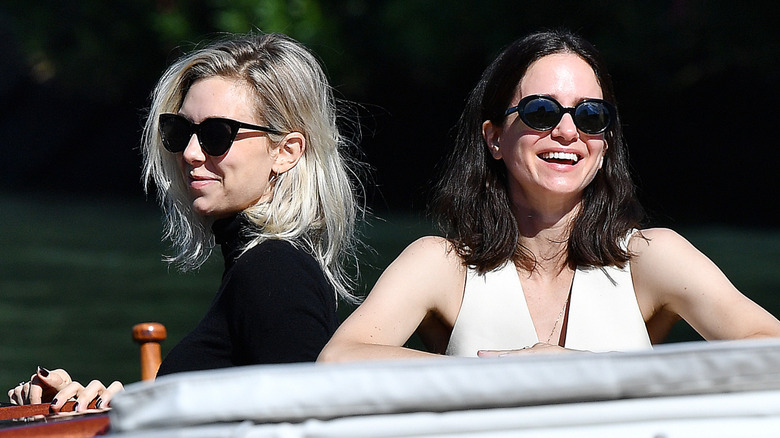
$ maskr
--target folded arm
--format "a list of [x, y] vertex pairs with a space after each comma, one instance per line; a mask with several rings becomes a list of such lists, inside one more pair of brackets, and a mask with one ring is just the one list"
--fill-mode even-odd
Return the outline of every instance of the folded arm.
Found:
[[454, 322], [461, 302], [465, 276], [465, 269], [447, 241], [436, 237], [425, 237], [410, 244], [383, 273], [366, 299], [340, 327], [320, 354], [318, 362], [425, 357], [431, 357], [439, 355], [402, 347], [429, 315], [445, 322]]

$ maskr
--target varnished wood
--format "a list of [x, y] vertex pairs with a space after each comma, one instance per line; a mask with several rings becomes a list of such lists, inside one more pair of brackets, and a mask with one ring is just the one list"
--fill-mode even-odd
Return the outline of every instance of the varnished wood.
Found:
[[[52, 413], [49, 403], [4, 407], [0, 408], [0, 438], [30, 437], [62, 437], [75, 438], [92, 437], [107, 433], [109, 428], [109, 418], [107, 412], [99, 412], [77, 413], [73, 412], [75, 404], [74, 400], [65, 403], [59, 413]], [[94, 401], [87, 408], [94, 409]]]
[[[4, 407], [0, 408], [0, 420], [4, 420], [53, 414], [50, 408], [50, 403], [42, 403], [40, 404], [34, 404]], [[74, 411], [75, 401], [67, 401], [59, 411], [65, 413]], [[97, 400], [93, 400], [87, 407], [90, 409], [94, 409]]]
[[154, 380], [161, 363], [161, 353], [160, 342], [166, 339], [167, 335], [166, 329], [162, 324], [153, 322], [135, 324], [132, 332], [134, 341], [140, 344], [141, 380]]
[[20, 421], [18, 425], [11, 425], [0, 430], [0, 438], [39, 437], [87, 438], [106, 434], [109, 430], [110, 424], [108, 413], [103, 412], [79, 415], [57, 414], [48, 416], [43, 420], [28, 422]]

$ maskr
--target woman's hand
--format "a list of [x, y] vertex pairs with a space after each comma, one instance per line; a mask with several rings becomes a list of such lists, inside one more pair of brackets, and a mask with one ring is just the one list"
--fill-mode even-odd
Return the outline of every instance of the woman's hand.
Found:
[[96, 409], [105, 409], [110, 407], [110, 402], [114, 395], [124, 390], [121, 382], [115, 381], [107, 387], [101, 382], [97, 380], [93, 380], [85, 387], [77, 382], [72, 382], [60, 389], [51, 402], [51, 410], [55, 412], [59, 412], [67, 401], [72, 399], [76, 401], [73, 410], [77, 412], [82, 412], [93, 407]]
[[38, 367], [37, 372], [31, 376], [29, 382], [21, 382], [14, 388], [8, 391], [8, 395], [11, 403], [19, 405], [32, 404], [37, 404], [51, 401], [54, 397], [61, 389], [70, 384], [72, 380], [67, 372], [61, 369], [50, 371], [42, 367]]
[[74, 411], [82, 412], [90, 408], [90, 404], [94, 401], [94, 409], [108, 408], [111, 400], [115, 394], [123, 390], [123, 386], [120, 382], [116, 381], [106, 387], [99, 381], [93, 380], [85, 387], [78, 382], [74, 382], [66, 371], [61, 369], [49, 371], [39, 366], [37, 373], [32, 375], [29, 382], [23, 382], [7, 392], [12, 403], [20, 405], [50, 402], [52, 411], [59, 412], [67, 401], [75, 399]]
[[502, 357], [535, 354], [557, 354], [573, 352], [577, 350], [566, 349], [557, 345], [539, 342], [532, 346], [514, 350], [480, 350], [476, 353], [478, 357]]

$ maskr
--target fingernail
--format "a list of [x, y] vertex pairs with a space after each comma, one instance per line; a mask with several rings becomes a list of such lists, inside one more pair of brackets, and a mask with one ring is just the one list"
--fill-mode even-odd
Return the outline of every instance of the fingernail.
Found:
[[102, 399], [100, 398], [99, 397], [96, 403], [95, 404], [95, 408], [99, 410], [102, 404]]
[[52, 406], [55, 405], [56, 405], [58, 400], [55, 397], [50, 403]]
[[73, 406], [73, 411], [76, 412], [78, 411], [79, 404], [77, 401]]
[[38, 372], [41, 376], [46, 377], [48, 377], [49, 373], [49, 370], [40, 366], [38, 366]]

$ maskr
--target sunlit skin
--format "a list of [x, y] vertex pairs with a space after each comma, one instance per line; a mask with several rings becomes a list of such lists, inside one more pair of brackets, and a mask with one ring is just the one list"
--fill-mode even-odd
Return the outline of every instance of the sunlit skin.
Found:
[[[518, 243], [535, 256], [533, 269], [517, 267], [518, 275], [539, 343], [517, 350], [477, 350], [476, 356], [488, 357], [571, 351], [558, 344], [563, 326], [559, 322], [572, 282], [574, 268], [568, 264], [566, 246], [572, 220], [579, 211], [584, 191], [602, 168], [607, 145], [602, 135], [588, 135], [578, 130], [568, 113], [551, 131], [537, 131], [526, 126], [516, 114], [510, 114], [500, 125], [487, 121], [483, 123], [483, 135], [491, 155], [505, 164], [512, 210], [520, 232]], [[442, 357], [463, 301], [466, 268], [448, 240], [429, 235], [410, 244], [383, 273], [366, 299], [343, 323], [320, 354], [319, 362], [424, 357]], [[682, 317], [707, 340], [780, 337], [780, 321], [743, 295], [708, 258], [671, 229], [643, 229], [640, 238], [636, 233], [628, 242], [632, 280], [638, 304], [652, 342], [661, 341], [674, 323]], [[591, 67], [577, 55], [564, 53], [545, 56], [531, 64], [515, 90], [511, 106], [527, 95], [538, 94], [550, 96], [566, 107], [572, 107], [586, 98], [603, 98], [602, 90]], [[403, 346], [415, 331], [419, 334], [431, 352], [416, 351]], [[546, 154], [552, 152], [574, 153], [576, 160], [553, 160]]]
[[[233, 144], [223, 156], [213, 157], [205, 154], [198, 142], [197, 136], [193, 135], [185, 150], [180, 154], [180, 165], [191, 195], [193, 209], [198, 214], [215, 218], [223, 218], [244, 210], [250, 206], [269, 199], [271, 195], [269, 182], [275, 157], [274, 150], [266, 133], [241, 129]], [[264, 124], [252, 112], [251, 90], [244, 83], [219, 77], [214, 77], [196, 81], [187, 93], [179, 113], [195, 123], [200, 123], [208, 118], [221, 117], [259, 125]]]
[[[507, 116], [501, 125], [486, 121], [483, 125], [483, 133], [490, 152], [494, 159], [503, 161], [508, 171], [507, 183], [513, 212], [516, 217], [522, 245], [535, 254], [540, 261], [531, 272], [518, 271], [526, 299], [539, 339], [557, 339], [562, 328], [557, 322], [567, 298], [574, 271], [565, 261], [565, 243], [569, 230], [569, 225], [579, 210], [585, 188], [591, 183], [602, 166], [607, 145], [603, 134], [589, 135], [578, 130], [570, 114], [565, 114], [557, 125], [548, 131], [539, 131], [525, 125], [516, 112]], [[572, 107], [587, 98], [603, 98], [601, 87], [591, 66], [576, 54], [562, 53], [543, 57], [531, 64], [517, 86], [512, 100], [513, 104], [528, 95], [540, 94], [550, 96], [566, 107]], [[550, 153], [566, 153], [565, 159], [551, 159]]]
[[[558, 339], [562, 326], [556, 322], [566, 299], [574, 270], [565, 262], [565, 241], [571, 219], [578, 211], [584, 190], [602, 166], [606, 143], [603, 135], [589, 135], [579, 131], [568, 113], [551, 131], [537, 131], [525, 125], [514, 112], [499, 124], [487, 121], [482, 125], [485, 143], [494, 159], [503, 161], [508, 171], [508, 186], [512, 209], [517, 220], [522, 244], [536, 255], [538, 262], [534, 270], [518, 272], [539, 340]], [[329, 345], [342, 343], [340, 359], [351, 356], [359, 358], [364, 354], [380, 357], [406, 357], [428, 354], [399, 347], [416, 328], [428, 345], [437, 345], [441, 354], [460, 310], [466, 271], [446, 240], [436, 237], [426, 237], [411, 244], [385, 271], [363, 304], [342, 325]], [[556, 54], [544, 57], [531, 64], [519, 83], [511, 100], [512, 106], [528, 94], [549, 95], [565, 106], [574, 106], [585, 98], [603, 98], [602, 90], [590, 65], [575, 54]], [[548, 152], [575, 153], [576, 161], [543, 159]], [[401, 294], [398, 287], [402, 284], [409, 294]], [[333, 360], [326, 357], [330, 351], [326, 345], [323, 360]]]
[[[602, 165], [606, 146], [603, 134], [595, 135], [585, 134], [577, 129], [570, 114], [565, 114], [558, 125], [549, 131], [538, 131], [526, 126], [517, 114], [513, 113], [508, 116], [502, 125], [497, 126], [488, 121], [483, 125], [483, 131], [493, 157], [504, 161], [509, 172], [508, 187], [518, 217], [538, 216], [542, 211], [552, 219], [558, 219], [566, 212], [570, 212], [580, 202], [584, 189], [591, 182]], [[573, 107], [585, 98], [603, 98], [601, 88], [591, 66], [578, 56], [573, 54], [557, 54], [544, 57], [531, 64], [518, 86], [512, 102], [516, 103], [525, 96], [539, 94], [551, 96], [566, 107]], [[544, 159], [546, 153], [553, 152], [574, 153], [578, 158], [576, 162]]]

